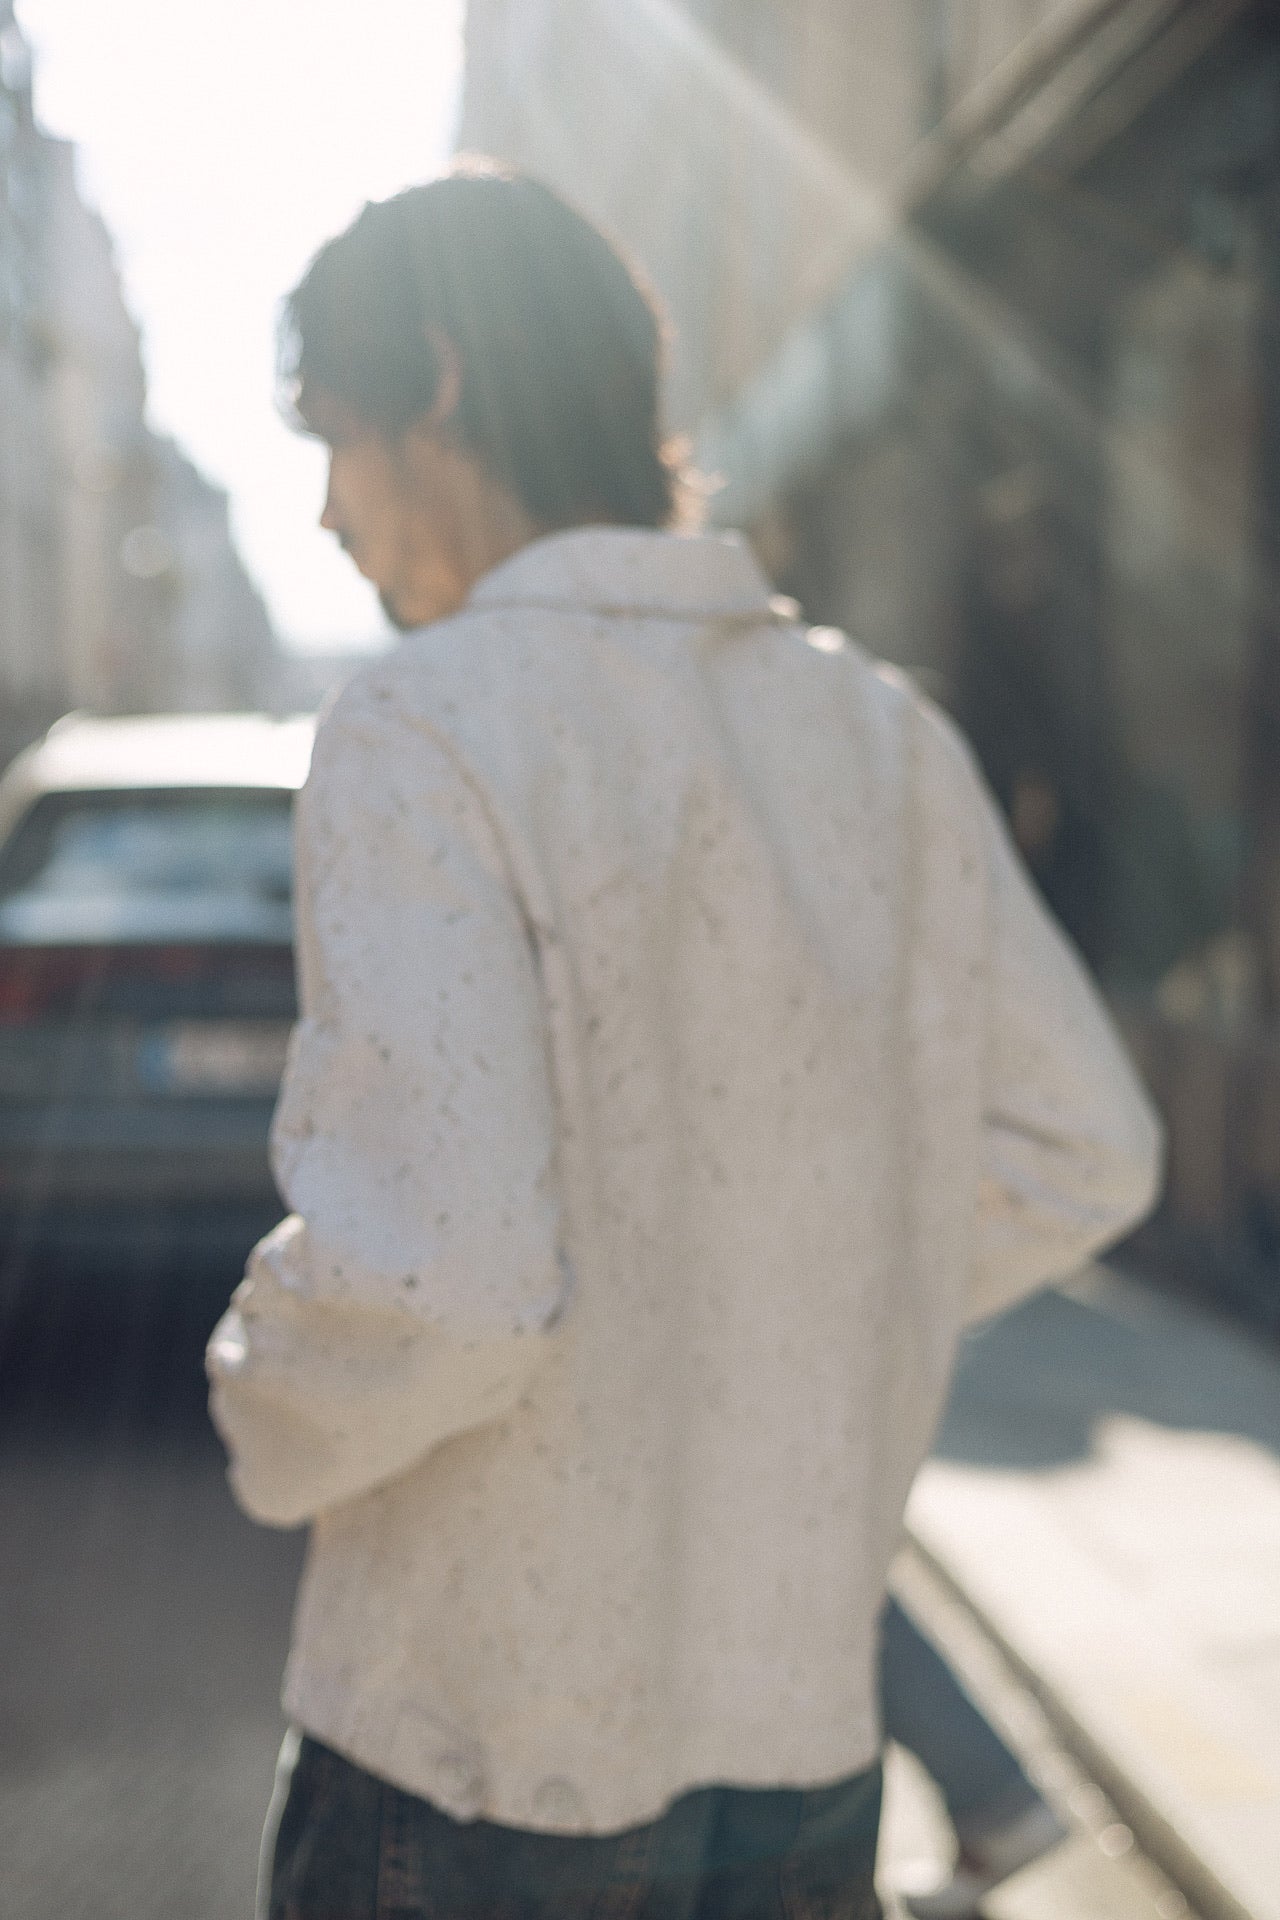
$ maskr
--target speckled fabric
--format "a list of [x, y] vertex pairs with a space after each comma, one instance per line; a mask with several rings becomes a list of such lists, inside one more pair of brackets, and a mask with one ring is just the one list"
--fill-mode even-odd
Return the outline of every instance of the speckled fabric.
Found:
[[297, 824], [301, 1010], [275, 1130], [276, 1170], [293, 1215], [260, 1246], [210, 1349], [215, 1408], [241, 1502], [267, 1523], [314, 1522], [285, 1689], [290, 1715], [323, 1743], [452, 1814], [552, 1832], [600, 1832], [646, 1821], [683, 1790], [710, 1783], [811, 1785], [851, 1775], [876, 1759], [875, 1624], [909, 1486], [940, 1412], [960, 1326], [1073, 1267], [1143, 1214], [1156, 1186], [1158, 1130], [1088, 981], [1026, 882], [964, 746], [902, 676], [789, 619], [734, 538], [586, 529], [539, 540], [484, 579], [465, 610], [360, 671], [322, 722]]

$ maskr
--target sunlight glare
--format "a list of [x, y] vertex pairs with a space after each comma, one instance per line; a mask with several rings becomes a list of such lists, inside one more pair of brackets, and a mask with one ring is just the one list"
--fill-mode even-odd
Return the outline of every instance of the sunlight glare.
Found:
[[290, 435], [273, 412], [275, 308], [319, 243], [348, 222], [366, 198], [380, 198], [439, 169], [452, 144], [460, 81], [462, 0], [367, 0], [358, 11], [332, 0], [225, 0], [216, 9], [130, 0], [18, 0], [17, 14], [35, 49], [36, 112], [45, 129], [78, 142], [81, 187], [114, 233], [129, 306], [143, 327], [151, 422], [177, 438], [208, 476], [229, 489], [239, 544], [286, 641], [313, 647], [371, 638], [384, 630], [374, 596], [315, 522], [324, 485], [321, 450]]

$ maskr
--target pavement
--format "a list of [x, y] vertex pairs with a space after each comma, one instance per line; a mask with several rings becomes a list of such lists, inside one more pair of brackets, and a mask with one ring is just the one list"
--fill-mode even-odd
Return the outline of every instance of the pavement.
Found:
[[197, 1287], [189, 1261], [126, 1281], [93, 1273], [39, 1274], [15, 1322], [0, 1329], [0, 1920], [250, 1920], [258, 1841], [283, 1725], [277, 1697], [303, 1537], [254, 1527], [233, 1505], [226, 1487], [223, 1456], [206, 1419], [200, 1358], [204, 1337], [237, 1276]]
[[[1065, 1744], [1055, 1724], [955, 1589], [919, 1551], [907, 1545], [899, 1556], [892, 1579], [900, 1601], [908, 1607], [1045, 1795], [1064, 1817], [1066, 1837], [1039, 1859], [998, 1886], [982, 1903], [983, 1920], [1205, 1920], [1143, 1850], [1113, 1803]], [[915, 1756], [891, 1745], [886, 1756], [886, 1793], [877, 1873], [888, 1920], [908, 1920], [901, 1897], [910, 1887], [933, 1886], [948, 1876], [956, 1841], [938, 1789]]]
[[1206, 1920], [1280, 1920], [1280, 1352], [1205, 1314], [1105, 1268], [1096, 1268], [968, 1337], [938, 1445], [912, 1493], [907, 1530], [916, 1556], [966, 1608], [1036, 1698], [1134, 1836]]

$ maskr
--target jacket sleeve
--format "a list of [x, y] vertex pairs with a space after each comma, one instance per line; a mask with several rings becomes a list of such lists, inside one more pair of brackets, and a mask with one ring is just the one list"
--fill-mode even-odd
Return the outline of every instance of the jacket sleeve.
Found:
[[291, 1215], [259, 1245], [208, 1350], [213, 1418], [230, 1451], [232, 1484], [243, 1507], [263, 1522], [291, 1526], [399, 1475], [444, 1438], [511, 1411], [553, 1338], [564, 1295], [554, 1171], [554, 1121], [536, 964], [500, 844], [482, 799], [432, 731], [402, 715], [374, 671], [357, 679], [321, 727], [296, 826], [300, 1012], [273, 1132], [273, 1164]]
[[1138, 1223], [1153, 1206], [1160, 1187], [1162, 1148], [1161, 1126], [1081, 961], [1040, 900], [984, 786], [980, 788], [988, 881], [990, 1020], [981, 1150], [977, 1252], [970, 1304], [973, 1319], [999, 1312], [1040, 1285], [1065, 1276]]

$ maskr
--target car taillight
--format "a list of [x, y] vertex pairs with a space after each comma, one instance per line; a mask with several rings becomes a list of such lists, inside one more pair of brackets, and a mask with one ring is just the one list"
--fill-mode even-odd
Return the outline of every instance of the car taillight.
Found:
[[291, 1018], [294, 1009], [293, 956], [288, 946], [185, 944], [0, 946], [0, 1028], [29, 1025], [44, 1020], [91, 1015], [117, 1015], [145, 1019], [190, 1015], [209, 1017], [238, 1015]]
[[0, 1024], [11, 1026], [28, 1024], [52, 1015], [73, 1013], [79, 1005], [92, 996], [110, 961], [109, 950], [93, 947], [61, 948], [24, 947], [0, 950]]

